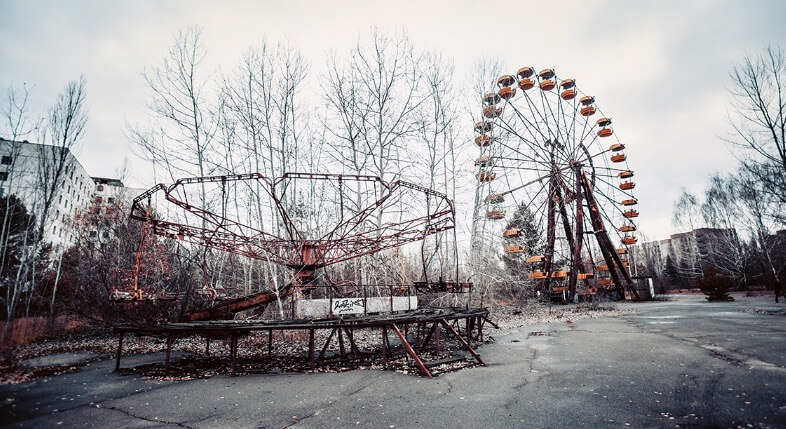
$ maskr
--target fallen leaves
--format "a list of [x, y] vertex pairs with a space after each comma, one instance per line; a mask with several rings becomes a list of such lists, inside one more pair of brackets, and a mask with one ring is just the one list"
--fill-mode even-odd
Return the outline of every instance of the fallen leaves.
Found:
[[[115, 356], [118, 340], [115, 335], [95, 335], [44, 341], [6, 351], [0, 363], [0, 384], [17, 383], [44, 376], [53, 376], [78, 369], [90, 361], [58, 367], [38, 368], [25, 368], [17, 364], [23, 360], [60, 352], [89, 351], [98, 353], [97, 359], [107, 359]], [[236, 373], [310, 372], [308, 357], [308, 335], [303, 332], [275, 332], [272, 343], [268, 345], [268, 333], [258, 332], [240, 338], [238, 342], [237, 365]], [[231, 373], [231, 362], [229, 358], [229, 337], [210, 339], [209, 355], [206, 348], [208, 339], [199, 336], [174, 339], [172, 349], [187, 354], [171, 362], [169, 374], [165, 374], [163, 361], [124, 369], [124, 373], [134, 373], [146, 378], [161, 380], [184, 380]], [[317, 360], [315, 372], [341, 372], [353, 369], [386, 369], [408, 374], [417, 374], [418, 370], [393, 334], [388, 337], [392, 348], [387, 354], [387, 366], [381, 364], [381, 332], [377, 329], [363, 329], [352, 332], [357, 350], [354, 354], [349, 340], [345, 335], [343, 356], [335, 334], [325, 351], [324, 358]], [[609, 304], [581, 304], [564, 306], [551, 306], [533, 305], [522, 307], [498, 307], [493, 310], [491, 319], [503, 329], [557, 322], [571, 323], [575, 319], [616, 316], [632, 311], [622, 311]], [[420, 357], [425, 362], [451, 361], [448, 363], [436, 364], [429, 370], [435, 375], [477, 365], [454, 338], [443, 332], [440, 353], [434, 351], [434, 338]], [[126, 336], [123, 343], [123, 356], [166, 351], [165, 338]], [[409, 340], [418, 351], [429, 327], [417, 330], [413, 324], [408, 333]], [[329, 330], [318, 330], [315, 336], [315, 358], [318, 358], [329, 334]], [[484, 330], [486, 343], [495, 341], [488, 334], [492, 327], [487, 323]]]

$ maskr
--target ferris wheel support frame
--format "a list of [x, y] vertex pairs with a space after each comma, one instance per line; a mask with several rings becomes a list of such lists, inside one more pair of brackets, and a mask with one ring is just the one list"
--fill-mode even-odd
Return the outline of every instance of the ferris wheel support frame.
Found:
[[[632, 278], [616, 252], [612, 243], [608, 236], [601, 216], [592, 192], [592, 186], [584, 172], [582, 170], [580, 181], [587, 196], [587, 203], [590, 210], [590, 218], [601, 253], [609, 269], [613, 281], [617, 290], [619, 300], [625, 300], [625, 285], [636, 300], [640, 299], [638, 292], [633, 285]], [[621, 271], [626, 282], [624, 286], [616, 270]]]

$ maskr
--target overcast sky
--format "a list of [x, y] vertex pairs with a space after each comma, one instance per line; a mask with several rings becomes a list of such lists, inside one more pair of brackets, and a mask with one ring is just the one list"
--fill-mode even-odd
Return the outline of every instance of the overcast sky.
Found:
[[455, 62], [457, 79], [467, 76], [474, 62], [483, 57], [499, 58], [511, 73], [523, 65], [556, 69], [559, 75], [574, 77], [583, 91], [594, 94], [603, 112], [614, 118], [615, 132], [627, 146], [628, 158], [637, 178], [636, 193], [640, 201], [640, 230], [650, 238], [664, 238], [674, 231], [670, 222], [672, 205], [682, 185], [699, 192], [708, 174], [733, 170], [736, 162], [721, 139], [727, 132], [728, 73], [734, 62], [769, 43], [786, 48], [786, 1], [630, 1], [520, 2], [334, 1], [223, 1], [0, 1], [0, 89], [24, 83], [35, 85], [33, 107], [41, 110], [51, 103], [66, 82], [84, 75], [88, 84], [89, 124], [78, 157], [91, 176], [113, 176], [125, 156], [131, 160], [130, 185], [150, 187], [145, 165], [135, 157], [125, 134], [126, 124], [144, 120], [147, 95], [140, 71], [161, 62], [176, 30], [199, 24], [207, 52], [206, 69], [231, 68], [249, 46], [266, 38], [270, 43], [285, 42], [299, 48], [310, 63], [314, 79], [318, 79], [329, 51], [347, 52], [360, 34], [366, 34], [372, 25], [391, 32], [405, 30], [418, 47], [439, 52]]

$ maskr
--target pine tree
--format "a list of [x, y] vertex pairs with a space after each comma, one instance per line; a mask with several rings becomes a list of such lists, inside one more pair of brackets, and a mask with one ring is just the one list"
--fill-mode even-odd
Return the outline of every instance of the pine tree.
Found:
[[667, 255], [665, 266], [663, 273], [666, 280], [670, 285], [675, 286], [678, 284], [680, 279], [677, 268], [673, 260], [670, 255]]
[[511, 254], [505, 253], [502, 258], [505, 267], [515, 282], [523, 281], [527, 279], [527, 275], [530, 270], [528, 266], [525, 262], [527, 255], [541, 255], [543, 252], [543, 239], [540, 228], [533, 215], [527, 206], [523, 203], [517, 207], [512, 219], [506, 224], [506, 229], [516, 229], [520, 230], [520, 236], [510, 239], [505, 239], [505, 245], [519, 245], [524, 247], [524, 253]]

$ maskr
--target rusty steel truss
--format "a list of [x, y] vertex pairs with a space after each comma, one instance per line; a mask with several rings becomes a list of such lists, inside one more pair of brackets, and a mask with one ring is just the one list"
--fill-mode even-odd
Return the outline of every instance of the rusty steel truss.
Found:
[[[285, 266], [293, 270], [293, 280], [277, 291], [265, 291], [235, 299], [211, 308], [188, 313], [185, 318], [192, 321], [218, 318], [227, 313], [240, 311], [291, 295], [297, 288], [306, 289], [314, 282], [317, 269], [397, 247], [454, 228], [455, 216], [453, 203], [446, 195], [413, 183], [400, 180], [389, 183], [376, 176], [308, 173], [287, 173], [277, 178], [270, 178], [258, 173], [182, 178], [170, 185], [158, 184], [134, 199], [130, 216], [145, 223], [140, 252], [147, 232], [200, 246]], [[315, 231], [303, 231], [291, 212], [303, 209], [293, 197], [297, 184], [304, 182], [308, 199], [320, 190], [331, 189], [334, 195], [330, 200], [332, 210], [329, 214], [338, 221], [328, 227], [329, 219], [320, 222]], [[271, 209], [268, 228], [232, 216], [240, 213], [227, 208], [239, 186], [252, 189], [265, 200]], [[395, 218], [382, 216], [382, 211], [395, 204], [408, 206], [408, 210], [398, 210]], [[364, 186], [373, 191], [372, 198], [365, 198], [365, 204], [358, 204], [360, 192], [353, 191]], [[208, 185], [217, 195], [216, 200], [208, 205], [205, 196]]]

